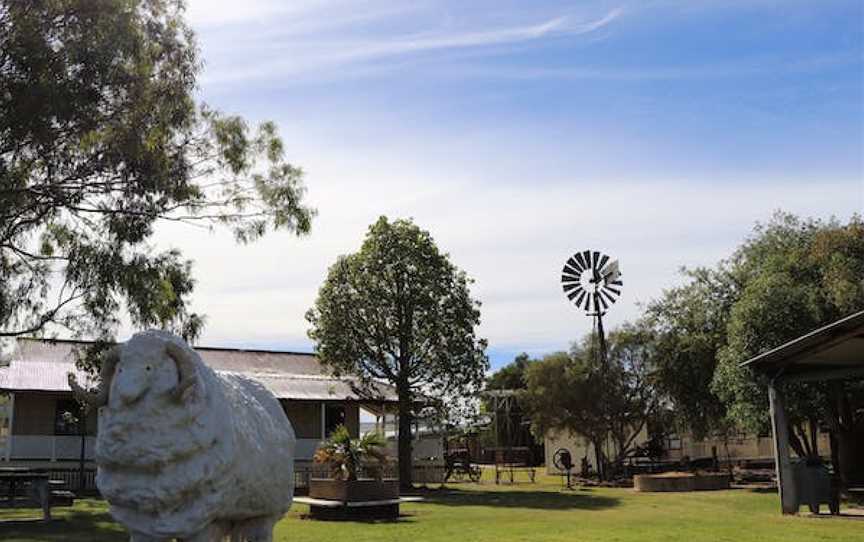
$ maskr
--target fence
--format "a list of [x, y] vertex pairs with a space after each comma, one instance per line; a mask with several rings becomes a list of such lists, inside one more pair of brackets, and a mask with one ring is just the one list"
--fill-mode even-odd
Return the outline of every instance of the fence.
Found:
[[[64, 484], [61, 489], [77, 492], [81, 489], [81, 472], [77, 469], [50, 469], [49, 472], [52, 480], [62, 480]], [[98, 492], [95, 482], [96, 471], [92, 469], [84, 469], [84, 482], [83, 489], [85, 493], [94, 493]]]
[[[96, 471], [92, 469], [88, 469], [84, 471], [84, 487], [82, 492], [80, 484], [80, 471], [76, 469], [32, 469], [38, 472], [44, 472], [49, 474], [51, 480], [63, 481], [63, 485], [52, 486], [52, 490], [67, 490], [79, 495], [94, 495], [98, 494], [95, 482], [95, 477]], [[26, 488], [20, 484], [17, 488], [16, 494], [20, 496], [26, 494]], [[7, 496], [9, 490], [8, 486], [3, 488], [2, 493]]]
[[[308, 493], [309, 482], [310, 478], [328, 478], [332, 475], [326, 466], [313, 464], [299, 465], [295, 468], [295, 494], [302, 495]], [[443, 483], [445, 472], [445, 466], [434, 464], [418, 464], [413, 466], [413, 483], [420, 485], [435, 484]], [[64, 485], [54, 488], [71, 491], [77, 494], [82, 493], [80, 482], [81, 473], [79, 469], [36, 469], [50, 474], [52, 480], [62, 480]], [[95, 483], [96, 469], [84, 469], [84, 479], [83, 494], [97, 494], [98, 490]], [[398, 464], [393, 463], [385, 467], [383, 473], [383, 478], [393, 479], [398, 478]], [[374, 474], [362, 468], [358, 476], [362, 478], [371, 477]]]

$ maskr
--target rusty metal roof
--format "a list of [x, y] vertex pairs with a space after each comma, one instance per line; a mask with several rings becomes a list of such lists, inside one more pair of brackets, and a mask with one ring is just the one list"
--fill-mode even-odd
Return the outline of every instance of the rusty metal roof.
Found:
[[[361, 400], [351, 387], [353, 379], [337, 378], [329, 374], [314, 354], [303, 353], [204, 347], [194, 347], [204, 362], [217, 372], [238, 374], [257, 380], [280, 399], [309, 400]], [[50, 340], [19, 338], [8, 366], [0, 367], [0, 390], [23, 391], [70, 392], [66, 374], [73, 371], [82, 383], [93, 384], [91, 377], [75, 368], [76, 350], [85, 347], [90, 343], [82, 341]], [[376, 385], [376, 394], [386, 402], [395, 402], [397, 398], [394, 387], [384, 384]]]

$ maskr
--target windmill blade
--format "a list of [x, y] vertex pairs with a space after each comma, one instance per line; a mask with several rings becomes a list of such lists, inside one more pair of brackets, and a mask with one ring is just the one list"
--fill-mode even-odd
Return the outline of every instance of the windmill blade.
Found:
[[579, 282], [580, 280], [579, 276], [570, 275], [568, 274], [562, 274], [561, 279], [562, 282]]
[[569, 301], [574, 301], [575, 298], [579, 297], [584, 294], [584, 290], [581, 289], [575, 290], [566, 294]]
[[592, 267], [591, 252], [590, 250], [585, 250], [582, 254], [584, 259], [586, 263], [586, 269], [590, 269]]
[[591, 308], [591, 304], [592, 294], [587, 294], [585, 300], [584, 310], [589, 311]]
[[604, 254], [600, 260], [599, 264], [597, 266], [598, 270], [600, 270], [602, 276], [603, 270], [606, 263], [610, 258], [609, 256]]
[[573, 257], [571, 256], [568, 260], [565, 265], [565, 267], [569, 265], [571, 267], [577, 270], [577, 273], [582, 273], [580, 272], [584, 271], [584, 266], [580, 265], [578, 261]]
[[599, 265], [598, 267], [598, 262], [600, 258], [601, 253], [598, 251], [594, 251], [593, 254], [593, 267], [594, 269], [599, 271], [600, 267]]
[[583, 253], [581, 253], [576, 252], [572, 258], [576, 260], [576, 261], [580, 266], [583, 270], [588, 268], [588, 266], [585, 261], [582, 254]]
[[582, 288], [580, 284], [578, 283], [567, 283], [563, 284], [563, 289], [566, 293], [572, 290], [577, 289], [581, 290]]
[[595, 295], [602, 305], [604, 310], [608, 309], [608, 305], [605, 299], [598, 293]]
[[585, 291], [581, 290], [575, 290], [571, 292], [566, 294], [569, 301], [570, 300], [571, 301], [579, 295]]
[[614, 304], [616, 300], [616, 298], [604, 290], [602, 292], [603, 296], [609, 300], [610, 304]]
[[604, 289], [610, 291], [619, 296], [621, 295], [621, 291], [615, 288], [613, 288], [607, 285], [604, 285]]
[[582, 300], [586, 295], [586, 293], [583, 289], [579, 294], [577, 298], [574, 303], [577, 307], [581, 307]]
[[620, 280], [615, 280], [617, 281], [612, 281], [607, 284], [609, 284], [617, 286], [623, 286], [623, 282]]
[[562, 272], [571, 274], [576, 276], [580, 276], [583, 270], [575, 268], [569, 265], [569, 263], [564, 265], [564, 267]]

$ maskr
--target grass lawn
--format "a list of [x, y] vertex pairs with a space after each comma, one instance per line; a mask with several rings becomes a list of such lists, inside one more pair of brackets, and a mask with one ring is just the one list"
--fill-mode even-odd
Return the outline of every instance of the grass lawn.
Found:
[[[622, 542], [627, 541], [739, 542], [754, 541], [767, 542], [864, 541], [864, 521], [844, 518], [781, 517], [776, 493], [739, 490], [682, 494], [639, 494], [627, 489], [586, 489], [569, 492], [561, 490], [559, 479], [540, 476], [537, 484], [495, 485], [489, 482], [478, 484], [455, 484], [445, 489], [425, 491], [426, 502], [403, 505], [403, 518], [396, 522], [372, 523], [319, 522], [301, 518], [308, 508], [297, 504], [278, 525], [276, 540], [289, 542], [371, 542], [580, 541]], [[123, 541], [128, 540], [122, 528], [112, 522], [104, 502], [96, 500], [79, 500], [74, 508], [56, 508], [57, 521], [50, 524], [8, 522], [16, 519], [38, 517], [37, 510], [0, 510], [0, 533], [0, 540], [7, 542], [52, 541], [80, 542]]]

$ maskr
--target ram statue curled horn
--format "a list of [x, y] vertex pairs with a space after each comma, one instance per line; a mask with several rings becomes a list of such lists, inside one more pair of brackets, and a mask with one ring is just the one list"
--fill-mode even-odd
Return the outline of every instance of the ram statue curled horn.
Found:
[[111, 515], [131, 532], [131, 542], [159, 542], [172, 540], [206, 542], [223, 540], [256, 542], [271, 541], [273, 527], [292, 503], [294, 484], [293, 466], [295, 437], [290, 423], [276, 398], [259, 383], [237, 375], [215, 373], [181, 338], [163, 331], [140, 332], [108, 353], [102, 365], [100, 386], [94, 391], [84, 390], [70, 373], [70, 385], [80, 400], [99, 410], [96, 450], [97, 486], [110, 505]]

